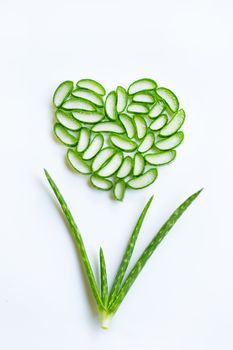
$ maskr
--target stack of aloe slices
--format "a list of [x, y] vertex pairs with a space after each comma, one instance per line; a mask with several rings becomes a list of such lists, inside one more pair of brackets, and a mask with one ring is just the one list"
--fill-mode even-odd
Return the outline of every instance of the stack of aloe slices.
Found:
[[158, 175], [157, 167], [172, 162], [176, 156], [176, 148], [183, 142], [184, 134], [180, 131], [185, 119], [185, 113], [183, 109], [179, 109], [179, 102], [175, 94], [170, 90], [164, 87], [158, 87], [156, 82], [152, 79], [144, 78], [134, 82], [126, 89], [120, 86], [106, 95], [104, 87], [99, 83], [91, 79], [83, 79], [78, 81], [76, 85], [71, 81], [65, 81], [58, 86], [53, 97], [53, 103], [56, 109], [55, 116], [54, 132], [59, 141], [68, 147], [67, 154], [68, 163], [78, 172], [85, 175], [90, 175], [90, 182], [95, 188], [107, 191], [113, 189], [114, 199], [123, 200], [126, 188], [139, 189], [146, 187], [154, 182]]

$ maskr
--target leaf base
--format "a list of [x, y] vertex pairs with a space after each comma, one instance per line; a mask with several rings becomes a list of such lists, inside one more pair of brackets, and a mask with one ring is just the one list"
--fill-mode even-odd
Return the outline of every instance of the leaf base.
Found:
[[100, 313], [100, 322], [101, 328], [105, 330], [109, 329], [110, 322], [113, 316], [113, 315], [108, 313], [105, 311], [104, 311]]

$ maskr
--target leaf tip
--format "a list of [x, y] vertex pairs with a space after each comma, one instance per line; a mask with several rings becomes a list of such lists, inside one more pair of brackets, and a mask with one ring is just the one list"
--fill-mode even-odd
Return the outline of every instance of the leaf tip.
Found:
[[204, 189], [204, 187], [203, 187], [195, 193], [197, 197]]
[[146, 205], [146, 206], [148, 209], [151, 204], [154, 198], [154, 193], [149, 199]]
[[155, 194], [154, 194], [150, 197], [150, 201], [151, 203], [154, 198]]

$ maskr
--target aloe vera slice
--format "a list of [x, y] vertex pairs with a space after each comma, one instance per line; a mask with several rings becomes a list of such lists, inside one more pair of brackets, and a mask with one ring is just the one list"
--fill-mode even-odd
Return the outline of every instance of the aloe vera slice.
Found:
[[126, 91], [123, 87], [119, 86], [118, 86], [116, 90], [117, 98], [117, 112], [120, 113], [124, 111], [126, 107], [128, 100], [128, 96]]
[[94, 159], [92, 164], [92, 168], [93, 172], [97, 172], [101, 167], [105, 165], [105, 164], [114, 154], [116, 152], [114, 148], [110, 147], [106, 147], [99, 152]]
[[131, 157], [127, 156], [126, 156], [123, 161], [116, 175], [119, 178], [124, 178], [128, 176], [130, 174], [133, 167], [133, 161]]
[[168, 120], [168, 119], [167, 115], [163, 114], [162, 114], [154, 120], [150, 125], [150, 129], [154, 131], [158, 131], [159, 130], [165, 126]]
[[72, 93], [73, 96], [87, 100], [99, 107], [102, 107], [103, 105], [103, 101], [102, 96], [101, 96], [93, 91], [86, 89], [81, 89], [79, 88], [75, 90]]
[[93, 124], [97, 123], [103, 119], [104, 117], [104, 115], [103, 114], [99, 112], [85, 111], [74, 111], [76, 112], [72, 112], [73, 117], [79, 121], [83, 122], [84, 123]]
[[144, 158], [140, 153], [136, 153], [134, 159], [133, 175], [136, 176], [137, 176], [141, 175], [143, 171], [145, 166], [145, 162]]
[[137, 147], [137, 144], [133, 141], [127, 137], [126, 136], [118, 135], [111, 135], [110, 138], [110, 140], [114, 146], [126, 152], [130, 152], [134, 151]]
[[105, 102], [105, 107], [106, 113], [109, 118], [113, 120], [116, 120], [117, 118], [117, 96], [115, 91], [111, 91], [107, 96]]
[[136, 189], [141, 189], [146, 187], [150, 185], [154, 182], [157, 177], [157, 169], [154, 168], [149, 170], [143, 174], [128, 181], [127, 185], [131, 188]]
[[128, 105], [127, 111], [130, 113], [136, 113], [143, 114], [147, 114], [148, 112], [149, 111], [147, 106], [143, 104], [139, 103], [132, 103]]
[[121, 201], [123, 200], [125, 192], [126, 186], [125, 182], [121, 180], [121, 181], [116, 182], [114, 188], [113, 192], [114, 196], [115, 199]]
[[160, 132], [160, 136], [166, 137], [172, 135], [178, 131], [180, 129], [184, 122], [185, 118], [185, 113], [183, 109], [180, 109], [174, 116], [166, 126], [164, 126]]
[[54, 133], [61, 143], [62, 142], [64, 145], [69, 146], [74, 146], [77, 144], [78, 140], [78, 136], [75, 137], [73, 134], [69, 133], [67, 129], [62, 125], [59, 123], [55, 123], [54, 128]]
[[109, 180], [101, 177], [97, 175], [93, 175], [90, 177], [90, 181], [92, 185], [96, 188], [101, 190], [105, 190], [106, 191], [111, 189], [113, 185], [112, 181]]
[[123, 159], [123, 154], [120, 152], [116, 152], [105, 165], [99, 170], [97, 174], [102, 177], [107, 177], [111, 176], [118, 170], [122, 163]]
[[159, 166], [157, 165], [162, 165], [170, 163], [171, 161], [175, 159], [176, 155], [176, 151], [174, 150], [169, 150], [167, 151], [161, 152], [154, 154], [149, 154], [145, 155], [145, 159], [149, 164]]
[[151, 118], [157, 118], [163, 111], [165, 107], [163, 102], [161, 101], [156, 101], [155, 104], [154, 104], [149, 112], [148, 116]]
[[90, 79], [81, 79], [83, 80], [79, 80], [76, 85], [81, 88], [83, 88], [94, 91], [96, 93], [102, 96], [104, 96], [106, 92], [105, 91], [104, 87], [101, 84], [94, 80]]
[[184, 137], [184, 135], [182, 131], [181, 131], [163, 140], [158, 141], [155, 145], [158, 149], [163, 150], [168, 150], [172, 149], [176, 147], [183, 141]]
[[156, 91], [158, 95], [162, 98], [173, 112], [176, 112], [178, 110], [179, 106], [179, 102], [175, 94], [170, 90], [166, 88], [162, 87], [161, 87], [156, 90]]
[[93, 103], [92, 103], [87, 100], [86, 100], [79, 98], [78, 98], [73, 97], [68, 100], [67, 100], [62, 104], [62, 108], [66, 110], [78, 110], [91, 111], [95, 111], [96, 109], [96, 108]]
[[53, 103], [56, 108], [60, 107], [65, 100], [71, 93], [73, 89], [73, 82], [71, 81], [64, 81], [58, 86], [54, 93], [53, 98]]
[[147, 91], [141, 91], [143, 92], [139, 92], [134, 95], [132, 99], [133, 102], [145, 103], [149, 103], [150, 104], [155, 102], [153, 95], [151, 93]]
[[157, 86], [156, 82], [154, 80], [146, 78], [142, 78], [144, 79], [140, 79], [134, 82], [129, 86], [128, 91], [129, 94], [132, 95], [136, 94], [138, 92], [146, 90], [152, 90], [156, 88]]
[[144, 138], [145, 134], [146, 136], [147, 130], [147, 125], [145, 119], [143, 117], [135, 115], [137, 116], [134, 117], [134, 121], [136, 128], [137, 137], [140, 139]]
[[142, 141], [138, 148], [138, 151], [142, 153], [147, 152], [149, 150], [150, 150], [154, 143], [155, 139], [155, 137], [153, 133], [152, 132], [148, 132], [147, 134]]
[[108, 132], [121, 133], [119, 134], [124, 133], [124, 131], [123, 127], [119, 124], [115, 122], [103, 122], [96, 124], [92, 129], [92, 131], [97, 132]]
[[86, 164], [86, 162], [82, 160], [81, 156], [75, 151], [73, 149], [69, 149], [67, 153], [67, 159], [69, 163], [72, 167], [73, 168], [80, 173], [85, 174], [83, 175], [90, 174], [91, 172], [91, 170], [88, 164]]
[[120, 113], [119, 118], [125, 129], [128, 137], [131, 138], [133, 138], [136, 132], [135, 123], [134, 125], [133, 119], [126, 114], [121, 114]]
[[101, 135], [96, 135], [87, 148], [82, 156], [83, 159], [85, 160], [89, 160], [95, 157], [100, 150], [102, 149], [104, 142], [104, 137]]
[[84, 152], [87, 148], [89, 144], [90, 140], [90, 130], [86, 128], [82, 128], [79, 135], [79, 140], [77, 146], [77, 151], [80, 152]]
[[79, 130], [81, 127], [81, 123], [75, 119], [72, 115], [67, 113], [63, 111], [57, 110], [56, 114], [56, 118], [58, 122], [66, 128], [70, 130], [75, 131]]

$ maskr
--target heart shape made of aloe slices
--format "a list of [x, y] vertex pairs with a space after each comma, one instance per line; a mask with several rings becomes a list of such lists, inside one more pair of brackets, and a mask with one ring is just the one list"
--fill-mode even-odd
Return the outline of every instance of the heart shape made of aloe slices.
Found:
[[175, 149], [183, 141], [184, 135], [180, 129], [185, 119], [185, 113], [183, 109], [179, 109], [179, 102], [176, 96], [171, 90], [164, 87], [159, 87], [153, 79], [145, 78], [135, 81], [126, 89], [121, 86], [106, 94], [104, 87], [99, 83], [91, 79], [83, 79], [78, 81], [76, 85], [71, 81], [63, 81], [56, 90], [53, 97], [53, 103], [55, 107], [55, 117], [54, 132], [59, 141], [67, 147], [67, 159], [72, 168], [83, 175], [90, 175], [90, 182], [96, 188], [103, 190], [113, 189], [114, 198], [119, 200], [123, 199], [126, 188], [141, 189], [153, 183], [157, 177], [157, 167], [169, 163], [175, 159], [176, 155]]

